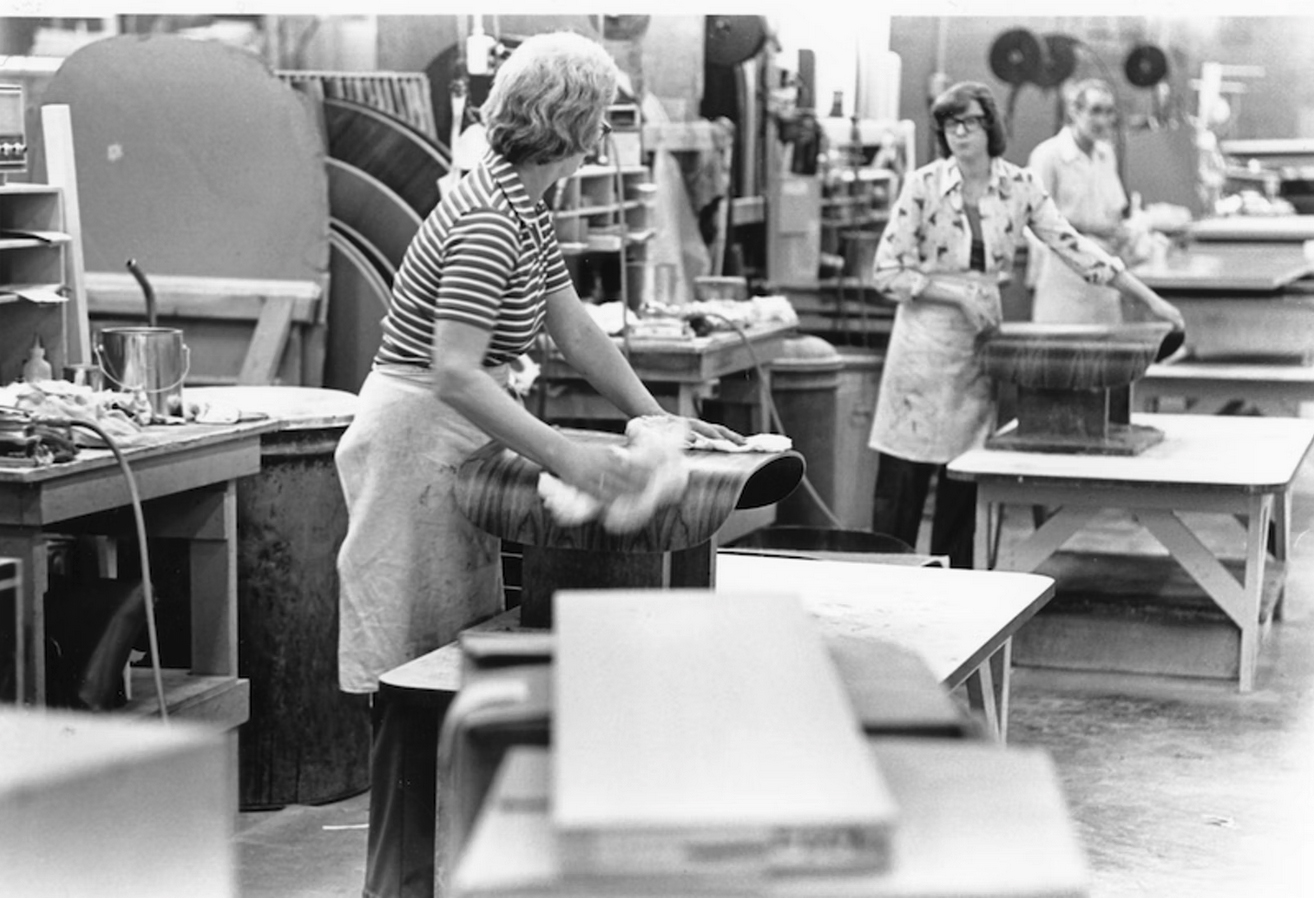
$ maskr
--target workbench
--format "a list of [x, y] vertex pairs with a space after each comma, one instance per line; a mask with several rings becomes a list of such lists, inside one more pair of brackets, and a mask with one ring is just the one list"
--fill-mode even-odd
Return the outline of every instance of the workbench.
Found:
[[1067, 809], [1054, 761], [1043, 749], [993, 746], [974, 740], [868, 738], [871, 758], [887, 781], [899, 812], [893, 827], [891, 869], [880, 872], [815, 872], [761, 877], [707, 878], [693, 881], [680, 875], [597, 877], [571, 870], [560, 852], [550, 813], [554, 787], [551, 748], [518, 745], [509, 749], [452, 878], [454, 898], [555, 898], [603, 894], [616, 898], [648, 898], [655, 895], [736, 896], [743, 898], [949, 898], [1081, 898], [1090, 894], [1086, 859]]
[[[799, 595], [828, 640], [868, 640], [875, 651], [884, 642], [915, 650], [947, 690], [964, 686], [971, 704], [1000, 742], [1006, 738], [1012, 637], [1054, 594], [1054, 580], [1041, 575], [879, 565], [864, 562], [772, 557], [723, 551], [717, 553], [715, 589], [719, 592], [789, 592]], [[452, 643], [382, 674], [376, 703], [400, 703], [407, 709], [409, 765], [415, 772], [401, 798], [416, 809], [407, 819], [435, 819], [438, 736], [441, 720], [462, 682], [462, 658], [459, 643]], [[433, 833], [409, 832], [404, 851], [420, 859], [434, 857]], [[547, 632], [519, 628], [519, 608], [472, 628], [483, 631]], [[661, 603], [661, 593], [654, 591], [654, 603]]]
[[1314, 215], [1297, 214], [1293, 215], [1241, 215], [1203, 219], [1191, 223], [1187, 230], [1192, 240], [1235, 242], [1253, 241], [1264, 242], [1294, 242], [1298, 244], [1314, 239]]
[[[770, 362], [782, 355], [787, 338], [796, 333], [795, 325], [775, 322], [751, 325], [742, 331], [717, 331], [701, 337], [636, 337], [625, 341], [614, 337], [636, 373], [667, 411], [685, 416], [698, 417], [698, 401], [719, 385], [719, 399], [748, 403], [756, 412], [751, 428], [755, 433], [769, 430]], [[606, 400], [597, 394], [553, 348], [544, 363], [540, 378], [547, 391], [544, 413], [545, 420], [588, 420], [618, 418], [619, 412]], [[532, 398], [529, 407], [537, 408]]]
[[[1149, 412], [1189, 411], [1199, 414], [1217, 414], [1231, 403], [1253, 404], [1265, 413], [1299, 418], [1301, 403], [1314, 403], [1314, 366], [1291, 361], [1251, 362], [1197, 361], [1188, 359], [1175, 362], [1152, 364], [1132, 389], [1139, 410]], [[1164, 400], [1182, 400], [1185, 408], [1165, 407]]]
[[1185, 321], [1187, 351], [1198, 360], [1308, 357], [1314, 344], [1314, 291], [1306, 279], [1314, 270], [1314, 260], [1306, 256], [1300, 243], [1282, 242], [1206, 242], [1172, 249], [1163, 260], [1154, 260], [1134, 267], [1131, 273], [1180, 309]]
[[[236, 480], [260, 471], [262, 434], [279, 426], [275, 420], [257, 420], [233, 424], [152, 425], [143, 432], [137, 444], [123, 449], [143, 503], [148, 536], [184, 539], [189, 545], [191, 630], [190, 669], [164, 671], [166, 702], [171, 717], [200, 720], [229, 730], [245, 722], [249, 713], [249, 683], [238, 677]], [[21, 680], [17, 693], [24, 704], [45, 704], [45, 627], [44, 598], [48, 585], [48, 543], [52, 533], [88, 533], [135, 536], [129, 489], [113, 454], [107, 449], [83, 449], [72, 462], [36, 467], [0, 466], [0, 557], [18, 558], [23, 567], [19, 647]], [[148, 670], [134, 669], [134, 698], [124, 711], [146, 715], [156, 713], [157, 699]]]
[[[1293, 481], [1314, 440], [1314, 421], [1283, 418], [1134, 414], [1131, 421], [1160, 429], [1165, 439], [1133, 457], [975, 449], [948, 463], [949, 477], [977, 482], [976, 567], [1034, 571], [1106, 507], [1128, 511], [1159, 541], [1240, 631], [1236, 678], [1241, 692], [1253, 689], [1262, 626], [1276, 613], [1290, 541], [1290, 495]], [[1243, 518], [1244, 575], [1240, 583], [1183, 519], [1183, 512], [1206, 512]], [[1017, 545], [1001, 547], [998, 559], [990, 558], [1004, 505], [1058, 506], [1058, 511]], [[1269, 559], [1266, 540], [1273, 523], [1273, 559]], [[1266, 570], [1275, 575], [1267, 577], [1271, 594], [1265, 595]]]

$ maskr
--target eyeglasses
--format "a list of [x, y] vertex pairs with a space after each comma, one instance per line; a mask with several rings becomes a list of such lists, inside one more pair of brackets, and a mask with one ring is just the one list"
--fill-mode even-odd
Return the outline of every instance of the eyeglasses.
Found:
[[946, 116], [942, 124], [943, 130], [956, 132], [960, 127], [964, 133], [972, 133], [984, 129], [988, 119], [986, 115], [968, 115], [954, 116]]
[[605, 119], [600, 122], [600, 133], [597, 142], [598, 145], [603, 145], [607, 140], [613, 131], [612, 127]]
[[1089, 107], [1087, 111], [1092, 115], [1101, 115], [1112, 116], [1116, 115], [1116, 109], [1111, 106], [1096, 105]]

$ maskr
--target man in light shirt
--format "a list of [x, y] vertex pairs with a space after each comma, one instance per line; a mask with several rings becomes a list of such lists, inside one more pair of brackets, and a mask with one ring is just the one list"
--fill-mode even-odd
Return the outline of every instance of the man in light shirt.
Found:
[[[1129, 203], [1118, 173], [1113, 141], [1116, 118], [1114, 95], [1107, 83], [1098, 79], [1085, 79], [1072, 84], [1065, 93], [1069, 123], [1054, 136], [1038, 144], [1030, 154], [1029, 167], [1036, 172], [1063, 216], [1082, 234], [1090, 238], [1111, 254], [1119, 255], [1129, 237], [1123, 221]], [[1034, 322], [1112, 324], [1123, 321], [1118, 291], [1086, 282], [1036, 239], [1030, 239], [1030, 280], [1034, 285], [1033, 318]]]

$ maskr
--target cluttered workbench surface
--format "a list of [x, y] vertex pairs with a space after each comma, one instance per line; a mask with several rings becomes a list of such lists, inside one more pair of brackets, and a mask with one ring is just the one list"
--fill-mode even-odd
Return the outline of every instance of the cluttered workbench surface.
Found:
[[[239, 415], [222, 423], [132, 424], [101, 408], [102, 431], [112, 427], [123, 465], [110, 448], [79, 446], [70, 460], [45, 462], [26, 455], [0, 462], [0, 557], [17, 559], [23, 572], [16, 616], [20, 637], [11, 658], [4, 659], [4, 674], [13, 678], [10, 690], [17, 701], [40, 706], [46, 702], [46, 596], [50, 581], [50, 557], [53, 533], [126, 536], [134, 527], [128, 511], [139, 498], [147, 536], [181, 539], [186, 543], [190, 573], [191, 634], [188, 669], [165, 671], [168, 712], [228, 727], [240, 726], [249, 716], [248, 683], [237, 676], [236, 482], [261, 468], [261, 434], [279, 427], [276, 418], [241, 419]], [[41, 450], [47, 451], [51, 434], [38, 432]], [[83, 411], [89, 421], [97, 420], [96, 411]], [[66, 441], [57, 445], [61, 456], [67, 455]], [[58, 424], [40, 425], [58, 431]]]
[[[796, 329], [796, 324], [779, 321], [766, 321], [745, 326], [742, 330], [718, 330], [700, 336], [696, 334], [634, 334], [627, 337], [615, 336], [614, 340], [627, 354], [634, 369], [645, 381], [650, 377], [662, 380], [700, 380], [750, 368], [755, 360], [765, 363], [777, 354], [779, 345]], [[578, 376], [565, 360], [555, 351], [549, 354], [544, 374], [550, 378], [574, 377]]]
[[[713, 394], [754, 408], [753, 430], [766, 430], [769, 426], [770, 363], [785, 353], [787, 340], [797, 332], [797, 317], [787, 308], [778, 318], [773, 312], [728, 326], [722, 320], [715, 329], [705, 332], [683, 329], [644, 330], [641, 326], [613, 337], [634, 370], [668, 411], [685, 416], [697, 416], [699, 399]], [[541, 373], [541, 388], [529, 403], [546, 420], [596, 420], [616, 417], [616, 411], [585, 382], [554, 347], [546, 354]], [[781, 298], [761, 297], [738, 304], [747, 310]]]
[[[125, 458], [136, 472], [141, 464], [168, 460], [184, 454], [192, 454], [229, 443], [239, 438], [258, 435], [277, 428], [278, 422], [263, 416], [227, 423], [188, 423], [172, 425], [150, 425], [125, 444], [119, 444]], [[117, 461], [111, 449], [82, 446], [73, 460], [50, 464], [33, 464], [24, 459], [10, 459], [0, 456], [0, 492], [12, 484], [45, 484], [77, 478], [87, 474], [117, 473]], [[0, 521], [9, 521], [4, 505], [0, 503]]]

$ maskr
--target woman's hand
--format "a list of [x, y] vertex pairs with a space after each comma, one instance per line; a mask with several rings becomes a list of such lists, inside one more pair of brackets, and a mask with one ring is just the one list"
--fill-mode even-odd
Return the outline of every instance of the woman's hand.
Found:
[[736, 445], [741, 445], [746, 442], [745, 438], [735, 431], [725, 426], [690, 417], [684, 419], [693, 433], [706, 438], [716, 440], [727, 440]]
[[1157, 318], [1171, 323], [1175, 330], [1185, 331], [1185, 322], [1180, 310], [1164, 299], [1129, 272], [1124, 270], [1118, 273], [1110, 285], [1139, 301], [1146, 310]]
[[1149, 291], [1154, 300], [1147, 302], [1147, 306], [1151, 312], [1161, 319], [1170, 322], [1176, 330], [1185, 330], [1184, 318], [1179, 309], [1152, 291]]
[[563, 481], [608, 503], [623, 495], [643, 492], [653, 471], [636, 463], [624, 453], [618, 452], [615, 447], [571, 440], [571, 447], [566, 460], [554, 473]]
[[998, 327], [1002, 319], [1002, 309], [1001, 298], [997, 280], [991, 277], [971, 277], [965, 280], [965, 292], [958, 306], [978, 334]]

